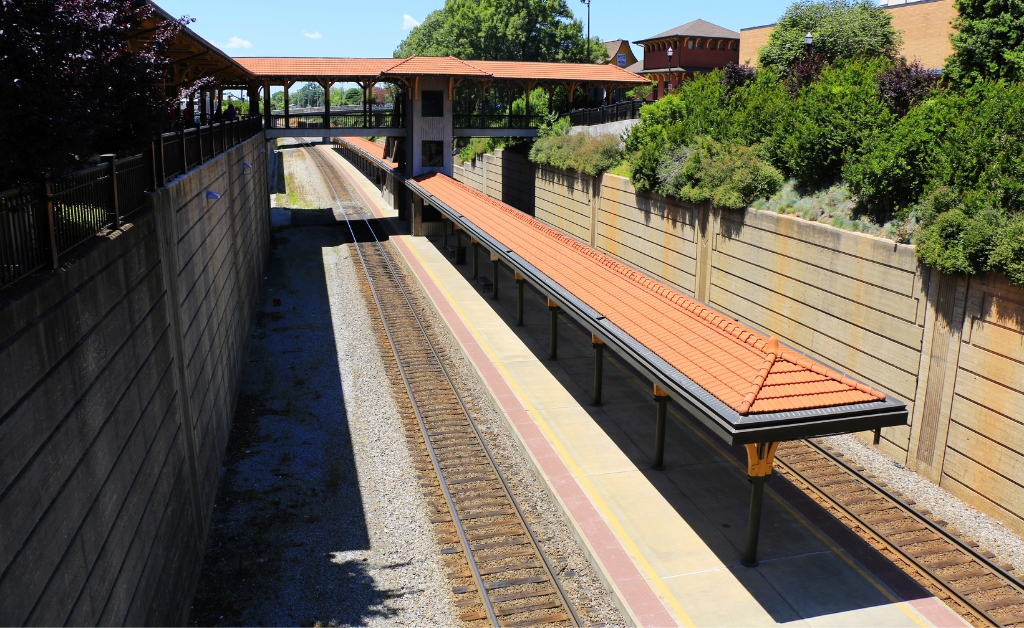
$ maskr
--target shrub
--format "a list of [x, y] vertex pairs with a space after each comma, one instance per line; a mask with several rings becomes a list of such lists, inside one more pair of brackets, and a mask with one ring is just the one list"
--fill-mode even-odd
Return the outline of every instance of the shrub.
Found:
[[1004, 222], [999, 211], [983, 199], [978, 199], [971, 203], [964, 203], [955, 191], [947, 187], [939, 187], [929, 194], [919, 206], [924, 223], [918, 235], [916, 246], [918, 259], [948, 274], [974, 274], [987, 271], [992, 267], [990, 258], [995, 248], [1000, 229]]
[[899, 57], [892, 66], [881, 74], [878, 79], [878, 88], [880, 96], [894, 114], [901, 117], [907, 114], [911, 107], [924, 100], [937, 84], [940, 76], [926, 69], [916, 60], [908, 64], [904, 57]]
[[791, 5], [777, 23], [766, 44], [759, 52], [759, 66], [785, 75], [798, 60], [805, 56], [804, 36], [809, 31], [813, 36], [813, 51], [829, 63], [863, 57], [895, 57], [902, 41], [892, 26], [889, 13], [871, 2], [864, 0], [828, 0], [821, 2], [801, 0]]
[[732, 96], [735, 90], [746, 85], [755, 78], [756, 73], [755, 69], [748, 65], [744, 64], [738, 64], [734, 62], [730, 62], [723, 67], [721, 80], [726, 89], [727, 96]]
[[619, 164], [623, 156], [620, 137], [612, 135], [591, 136], [585, 132], [574, 135], [551, 134], [537, 139], [529, 153], [529, 159], [535, 163], [549, 165], [563, 169], [576, 171], [595, 176]]
[[683, 147], [670, 152], [658, 167], [659, 193], [695, 203], [709, 201], [720, 207], [736, 209], [745, 208], [755, 199], [771, 196], [782, 186], [783, 176], [758, 154], [758, 149], [728, 142], [723, 143], [707, 137], [700, 137], [692, 147]]
[[774, 135], [768, 147], [773, 162], [806, 189], [816, 189], [829, 186], [839, 180], [847, 154], [858, 151], [862, 143], [877, 130], [886, 128], [894, 122], [894, 116], [880, 99], [877, 89], [877, 77], [888, 65], [888, 60], [858, 60], [827, 68], [821, 75], [820, 79], [803, 89], [793, 105], [791, 115], [774, 129]]
[[945, 74], [957, 86], [969, 86], [986, 79], [1002, 79], [1018, 82], [1024, 80], [1024, 3], [1019, 0], [958, 0], [954, 3], [960, 15], [952, 22], [955, 31], [952, 37], [953, 55], [947, 59]]
[[639, 191], [653, 190], [657, 185], [657, 170], [664, 155], [677, 147], [693, 144], [699, 136], [705, 135], [718, 139], [729, 138], [731, 121], [727, 104], [726, 88], [722, 83], [722, 72], [717, 70], [683, 83], [671, 94], [640, 109], [640, 123], [632, 127], [624, 146], [630, 158], [634, 184]]

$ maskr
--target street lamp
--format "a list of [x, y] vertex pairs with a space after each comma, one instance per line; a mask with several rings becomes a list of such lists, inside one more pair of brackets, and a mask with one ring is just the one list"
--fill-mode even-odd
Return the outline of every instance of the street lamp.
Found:
[[582, 4], [586, 5], [587, 9], [587, 57], [586, 62], [590, 63], [592, 59], [591, 54], [590, 26], [590, 8], [591, 0], [581, 0]]
[[813, 34], [809, 31], [805, 34], [804, 39], [805, 50], [808, 55], [810, 53], [813, 42]]
[[671, 46], [667, 49], [668, 65], [668, 79], [665, 92], [667, 93], [671, 87], [671, 78], [672, 64], [673, 50]]

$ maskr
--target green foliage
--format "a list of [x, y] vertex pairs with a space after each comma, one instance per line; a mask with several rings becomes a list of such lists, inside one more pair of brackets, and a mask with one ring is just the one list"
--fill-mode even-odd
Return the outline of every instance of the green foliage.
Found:
[[768, 199], [752, 201], [750, 207], [757, 210], [797, 216], [803, 219], [830, 225], [846, 230], [888, 237], [905, 243], [911, 240], [917, 228], [916, 216], [905, 215], [888, 223], [880, 225], [871, 216], [865, 215], [859, 209], [857, 199], [846, 184], [839, 184], [808, 194], [800, 194], [796, 181], [788, 180], [780, 190]]
[[342, 104], [349, 105], [354, 105], [362, 103], [362, 92], [358, 87], [353, 87], [345, 90]]
[[640, 85], [626, 92], [627, 97], [637, 100], [645, 100], [653, 93], [654, 83], [647, 84]]
[[547, 118], [538, 130], [538, 137], [541, 138], [551, 136], [561, 136], [568, 135], [572, 127], [570, 118], [568, 116], [556, 117], [552, 116]]
[[974, 274], [984, 272], [993, 268], [991, 257], [999, 242], [1005, 217], [985, 199], [977, 198], [972, 202], [965, 203], [953, 189], [943, 186], [932, 191], [919, 205], [924, 224], [918, 235], [916, 244], [918, 257], [925, 263], [949, 274]]
[[721, 72], [717, 70], [682, 83], [672, 94], [653, 103], [644, 106], [640, 111], [640, 123], [633, 127], [625, 143], [625, 148], [630, 157], [634, 185], [641, 191], [654, 190], [658, 184], [658, 166], [666, 154], [679, 147], [693, 145], [698, 137], [705, 136], [720, 140], [728, 138], [732, 131], [732, 124], [725, 87], [721, 81]]
[[953, 24], [955, 31], [952, 37], [954, 53], [947, 61], [945, 74], [956, 86], [967, 86], [972, 85], [983, 79], [1004, 79], [1018, 82], [1024, 80], [1024, 0], [956, 0], [955, 5], [959, 13]]
[[[530, 92], [530, 109], [529, 114], [533, 115], [548, 116], [548, 107], [547, 92], [542, 88], [536, 88]], [[525, 95], [517, 97], [512, 103], [510, 112], [514, 115], [527, 115]]]
[[480, 155], [487, 153], [492, 153], [496, 150], [505, 146], [504, 138], [481, 137], [471, 138], [459, 152], [458, 157], [461, 163], [470, 162]]
[[776, 125], [768, 147], [772, 159], [786, 174], [795, 178], [802, 187], [813, 190], [831, 185], [839, 180], [847, 155], [858, 151], [868, 136], [895, 123], [894, 115], [880, 97], [877, 88], [878, 75], [892, 63], [887, 60], [857, 60], [826, 68], [818, 80], [803, 89], [793, 103], [790, 113], [781, 124]]
[[738, 209], [746, 207], [756, 199], [769, 197], [783, 185], [782, 174], [762, 158], [757, 148], [728, 142], [723, 143], [707, 137], [701, 137], [690, 147], [683, 147], [675, 150], [659, 163], [657, 189], [660, 193], [695, 203], [709, 201], [720, 207]]
[[777, 23], [766, 45], [759, 51], [759, 66], [784, 75], [806, 52], [803, 39], [808, 31], [813, 34], [813, 52], [822, 56], [827, 63], [863, 57], [894, 57], [899, 50], [901, 39], [892, 26], [889, 13], [868, 0], [827, 0], [823, 1], [799, 0], [790, 6]]
[[573, 170], [595, 176], [619, 164], [623, 157], [620, 137], [612, 135], [593, 136], [586, 133], [580, 133], [575, 135], [551, 134], [537, 138], [528, 156], [533, 163], [545, 164], [568, 170]]
[[[446, 0], [443, 8], [433, 12], [402, 41], [394, 53], [394, 57], [423, 56], [453, 56], [470, 60], [571, 61], [587, 62], [588, 48], [581, 21], [575, 19], [565, 0], [523, 0], [516, 2], [497, 0]], [[607, 60], [607, 51], [598, 38], [593, 38], [589, 47], [591, 63]]]

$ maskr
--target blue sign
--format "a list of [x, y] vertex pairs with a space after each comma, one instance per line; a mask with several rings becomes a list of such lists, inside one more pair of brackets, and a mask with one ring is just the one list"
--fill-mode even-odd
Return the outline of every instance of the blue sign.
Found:
[[619, 53], [617, 56], [617, 66], [622, 67], [626, 67], [627, 63], [627, 55], [623, 53]]

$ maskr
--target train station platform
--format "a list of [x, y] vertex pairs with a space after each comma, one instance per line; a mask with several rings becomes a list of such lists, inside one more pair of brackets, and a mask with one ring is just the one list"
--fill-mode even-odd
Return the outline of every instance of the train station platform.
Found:
[[[545, 295], [530, 289], [524, 303], [524, 326], [515, 326], [517, 302], [511, 268], [504, 268], [498, 300], [471, 276], [471, 264], [453, 266], [436, 238], [393, 236], [392, 240], [460, 344], [628, 620], [644, 626], [746, 626], [784, 624], [815, 626], [958, 626], [964, 623], [949, 609], [892, 568], [880, 568], [871, 548], [821, 517], [821, 509], [786, 490], [785, 480], [777, 477], [766, 492], [759, 564], [754, 568], [741, 565], [749, 492], [744, 449], [723, 444], [710, 429], [689, 417], [682, 405], [670, 404], [665, 466], [654, 470], [651, 456], [656, 402], [639, 372], [614, 352], [606, 353], [603, 405], [590, 405], [594, 349], [589, 331], [562, 316], [557, 360], [547, 360], [550, 312]], [[378, 218], [396, 217], [375, 186], [340, 156], [324, 148]]]

